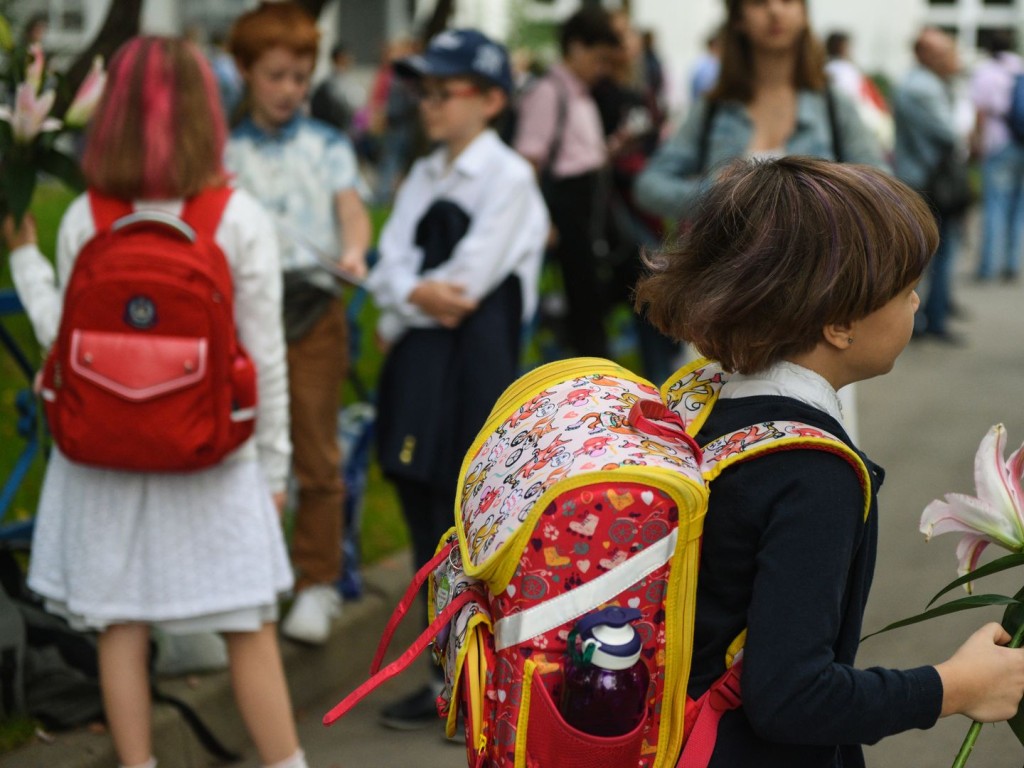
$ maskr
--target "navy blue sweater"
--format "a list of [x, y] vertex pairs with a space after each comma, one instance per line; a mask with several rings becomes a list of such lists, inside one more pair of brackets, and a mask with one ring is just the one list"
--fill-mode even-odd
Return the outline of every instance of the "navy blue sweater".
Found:
[[[885, 472], [863, 456], [874, 484], [870, 517], [864, 521], [862, 488], [848, 461], [822, 450], [800, 450], [767, 455], [728, 469], [713, 483], [705, 526], [698, 585], [693, 662], [689, 695], [699, 697], [724, 670], [725, 649], [744, 628], [748, 629], [742, 677], [742, 707], [723, 716], [711, 767], [716, 768], [760, 767], [813, 768], [864, 766], [861, 745], [912, 728], [931, 728], [941, 712], [942, 686], [937, 671], [930, 666], [904, 671], [876, 668], [858, 670], [854, 666], [876, 555], [878, 526], [876, 496]], [[802, 421], [849, 441], [839, 423], [820, 410], [786, 397], [761, 396], [719, 401], [697, 438], [701, 444], [738, 429], [769, 420]]]

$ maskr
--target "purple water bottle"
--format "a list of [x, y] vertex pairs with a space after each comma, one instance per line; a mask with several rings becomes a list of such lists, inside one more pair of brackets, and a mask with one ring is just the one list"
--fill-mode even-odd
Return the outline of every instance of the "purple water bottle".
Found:
[[578, 622], [569, 639], [568, 660], [562, 692], [560, 710], [566, 722], [578, 730], [594, 735], [608, 737], [629, 733], [642, 721], [646, 708], [649, 684], [649, 671], [641, 656], [642, 642], [631, 623], [641, 618], [640, 610], [610, 606], [586, 615]]

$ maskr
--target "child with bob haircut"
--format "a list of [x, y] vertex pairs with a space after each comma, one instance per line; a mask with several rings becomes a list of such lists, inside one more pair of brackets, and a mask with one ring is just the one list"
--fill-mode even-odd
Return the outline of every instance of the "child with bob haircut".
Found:
[[340, 391], [348, 369], [348, 331], [340, 285], [320, 259], [333, 259], [337, 268], [359, 279], [366, 274], [365, 255], [372, 239], [369, 217], [358, 192], [359, 178], [356, 158], [348, 139], [335, 128], [305, 116], [303, 110], [315, 64], [319, 35], [315, 19], [296, 2], [265, 2], [236, 19], [228, 41], [246, 86], [245, 114], [228, 139], [225, 161], [238, 186], [256, 197], [270, 213], [281, 253], [294, 473], [298, 488], [291, 553], [297, 579], [295, 601], [281, 625], [284, 636], [310, 644], [324, 644], [342, 607], [336, 583], [341, 575], [344, 489], [341, 477], [341, 454], [336, 431]]
[[[861, 454], [871, 476], [871, 508], [867, 518], [859, 478], [842, 457], [821, 450], [799, 450], [768, 454], [728, 469], [716, 480], [704, 526], [689, 696], [700, 697], [725, 671], [727, 650], [745, 629], [740, 707], [723, 716], [710, 766], [863, 767], [862, 746], [907, 729], [932, 727], [939, 717], [959, 713], [981, 721], [1000, 721], [1014, 715], [1024, 689], [1024, 651], [1003, 648], [1010, 638], [996, 622], [980, 628], [944, 663], [907, 670], [853, 668], [875, 562], [878, 530], [876, 496], [884, 471]], [[830, 432], [852, 445], [843, 428], [837, 390], [845, 385], [887, 373], [910, 339], [919, 299], [915, 287], [938, 243], [935, 221], [924, 201], [901, 182], [875, 168], [793, 156], [766, 162], [742, 161], [727, 167], [698, 204], [690, 231], [650, 262], [651, 272], [638, 286], [637, 301], [657, 327], [719, 361], [731, 373], [697, 439], [703, 446], [719, 436], [765, 421], [793, 420]]]
[[[276, 241], [258, 202], [237, 189], [228, 198], [214, 236], [230, 267], [237, 335], [258, 368], [256, 435], [212, 468], [183, 473], [128, 472], [72, 463], [55, 445], [48, 464], [36, 519], [28, 583], [51, 611], [67, 618], [74, 626], [97, 631], [100, 680], [108, 725], [120, 764], [153, 768], [148, 657], [151, 625], [170, 633], [218, 631], [225, 636], [238, 708], [264, 766], [304, 768], [276, 635], [277, 599], [293, 584], [279, 520], [290, 456], [284, 343], [280, 320], [281, 282]], [[82, 166], [91, 190], [130, 203], [133, 209], [179, 216], [186, 201], [202, 191], [224, 186], [226, 175], [221, 161], [226, 133], [215, 80], [199, 49], [180, 38], [136, 37], [125, 43], [111, 59], [108, 82], [89, 134]], [[56, 271], [37, 248], [30, 219], [19, 228], [5, 221], [14, 282], [42, 346], [52, 345], [60, 324], [63, 294], [79, 253], [96, 231], [89, 195], [81, 195], [67, 209], [58, 234]]]

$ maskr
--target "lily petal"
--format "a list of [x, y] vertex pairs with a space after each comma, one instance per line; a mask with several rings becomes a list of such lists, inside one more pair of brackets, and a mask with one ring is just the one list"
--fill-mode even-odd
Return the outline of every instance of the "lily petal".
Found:
[[[1018, 512], [1022, 512], [1022, 505], [1024, 505], [1024, 488], [1022, 488], [1022, 478], [1024, 478], [1024, 443], [1020, 448], [1011, 455], [1007, 462], [1006, 468], [1008, 477], [1009, 490], [1014, 499]], [[1022, 517], [1022, 525], [1024, 525], [1024, 517]]]
[[[958, 575], [963, 576], [975, 570], [981, 553], [990, 543], [984, 536], [964, 536], [957, 545], [956, 555], [958, 559]], [[969, 582], [964, 586], [968, 593], [973, 592], [973, 584]]]
[[55, 91], [51, 89], [38, 96], [32, 89], [28, 82], [19, 85], [16, 92], [15, 105], [11, 121], [15, 141], [21, 143], [31, 143], [40, 132], [46, 130], [55, 130], [60, 127], [58, 120], [55, 127], [53, 122], [47, 123], [47, 118], [52, 107], [56, 96]]
[[1020, 535], [1015, 520], [1008, 518], [1005, 510], [999, 509], [981, 499], [965, 495], [952, 493], [945, 496], [945, 501], [934, 501], [925, 508], [920, 521], [920, 530], [929, 538], [946, 533], [956, 532], [982, 535], [1012, 551], [1017, 551], [1024, 547], [1024, 540]]
[[1009, 475], [1004, 457], [1004, 450], [1006, 438], [1006, 430], [1002, 424], [997, 424], [990, 429], [980, 443], [975, 459], [975, 479], [977, 496], [1003, 512], [1018, 530], [1017, 538], [1024, 539], [1024, 526], [1021, 522], [1020, 510], [1010, 486]]

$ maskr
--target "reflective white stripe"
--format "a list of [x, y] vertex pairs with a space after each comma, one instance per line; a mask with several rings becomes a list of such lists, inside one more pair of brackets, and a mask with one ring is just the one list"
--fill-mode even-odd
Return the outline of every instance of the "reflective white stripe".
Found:
[[240, 409], [232, 412], [229, 419], [233, 422], [247, 421], [255, 419], [256, 415], [256, 408], [248, 408], [244, 409]]
[[678, 536], [677, 528], [668, 535], [605, 574], [560, 595], [521, 612], [499, 619], [494, 626], [495, 649], [501, 650], [524, 642], [587, 613], [606, 603], [628, 588], [668, 562], [675, 552]]

